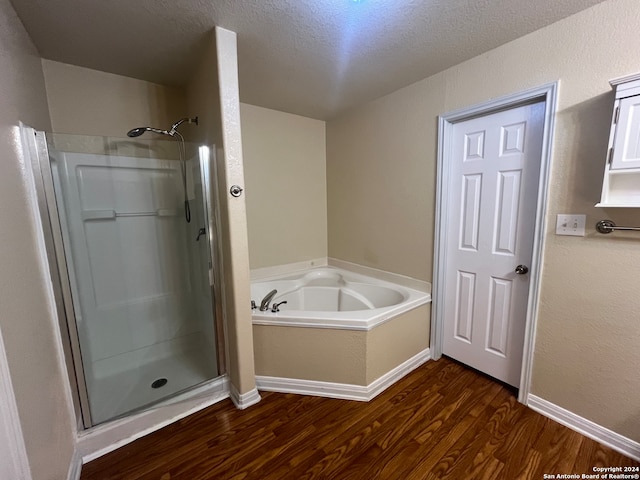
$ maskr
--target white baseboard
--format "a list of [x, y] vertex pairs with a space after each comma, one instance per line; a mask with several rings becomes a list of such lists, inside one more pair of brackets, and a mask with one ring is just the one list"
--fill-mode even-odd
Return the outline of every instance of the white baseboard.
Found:
[[256, 383], [259, 390], [270, 391], [282, 393], [290, 393], [360, 401], [369, 401], [412, 371], [430, 359], [430, 352], [428, 348], [420, 352], [389, 372], [383, 375], [367, 386], [339, 383], [266, 376], [256, 376]]
[[259, 390], [276, 392], [281, 393], [290, 393], [340, 399], [344, 399], [362, 401], [368, 401], [369, 398], [366, 386], [300, 379], [293, 379], [281, 377], [263, 376], [256, 376], [256, 383]]
[[80, 480], [81, 475], [81, 471], [83, 463], [82, 457], [78, 450], [76, 449], [73, 454], [67, 477], [67, 480]]
[[574, 413], [534, 395], [529, 395], [527, 405], [535, 411], [583, 435], [617, 451], [637, 461], [640, 461], [640, 443], [623, 436], [615, 432], [577, 415]]
[[241, 410], [245, 409], [253, 405], [258, 403], [261, 399], [257, 387], [243, 394], [240, 394], [232, 383], [230, 386], [230, 398], [236, 407]]

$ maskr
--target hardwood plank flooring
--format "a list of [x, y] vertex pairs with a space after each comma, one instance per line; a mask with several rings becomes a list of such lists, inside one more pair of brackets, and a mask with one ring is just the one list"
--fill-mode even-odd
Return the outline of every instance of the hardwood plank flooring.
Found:
[[260, 403], [242, 412], [226, 400], [153, 433], [83, 466], [81, 480], [279, 480], [283, 479], [414, 480], [489, 480], [494, 479], [517, 480], [543, 479], [545, 474], [592, 474], [594, 466], [640, 466], [634, 461], [538, 414], [517, 402], [513, 391], [477, 372], [444, 357], [438, 362], [428, 362], [368, 403], [289, 394], [263, 392]]

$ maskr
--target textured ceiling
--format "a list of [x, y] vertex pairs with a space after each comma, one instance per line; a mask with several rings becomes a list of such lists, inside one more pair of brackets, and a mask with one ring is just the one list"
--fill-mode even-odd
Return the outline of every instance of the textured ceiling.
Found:
[[603, 0], [340, 0], [10, 0], [44, 58], [170, 85], [185, 85], [200, 53], [206, 34], [216, 25], [238, 32], [238, 39], [241, 101], [319, 119], [331, 118], [348, 108], [398, 89], [598, 3]]

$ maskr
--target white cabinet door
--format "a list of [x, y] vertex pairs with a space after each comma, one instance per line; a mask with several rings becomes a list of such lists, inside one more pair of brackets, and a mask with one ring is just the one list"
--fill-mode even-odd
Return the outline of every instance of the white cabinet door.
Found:
[[618, 119], [614, 141], [613, 145], [614, 151], [611, 165], [611, 169], [623, 169], [640, 168], [640, 95], [620, 99]]
[[452, 155], [450, 159], [449, 201], [451, 216], [447, 220], [447, 238], [445, 276], [444, 334], [443, 353], [514, 386], [518, 385], [520, 377], [529, 282], [526, 266], [531, 265], [544, 120], [544, 103], [536, 103], [457, 123], [452, 134]]

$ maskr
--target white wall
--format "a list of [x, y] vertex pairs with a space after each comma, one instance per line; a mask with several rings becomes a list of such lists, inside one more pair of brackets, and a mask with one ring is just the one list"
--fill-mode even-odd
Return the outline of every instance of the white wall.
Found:
[[39, 221], [33, 213], [30, 192], [27, 186], [25, 173], [29, 167], [21, 149], [17, 128], [19, 120], [37, 129], [51, 129], [47, 105], [41, 61], [36, 50], [9, 2], [0, 0], [0, 266], [0, 328], [2, 332], [32, 476], [37, 480], [57, 480], [66, 478], [75, 445], [75, 421], [73, 417], [68, 383], [59, 345], [59, 337], [47, 272], [43, 268], [44, 262]]
[[[640, 441], [640, 407], [637, 402], [640, 380], [636, 367], [640, 366], [638, 273], [640, 269], [640, 236], [632, 234], [614, 234], [606, 236], [595, 233], [594, 226], [598, 219], [610, 218], [620, 224], [640, 224], [638, 209], [596, 209], [593, 205], [599, 200], [613, 98], [608, 79], [640, 71], [639, 3], [635, 0], [610, 0], [354, 110], [327, 123], [327, 171], [330, 256], [430, 281], [432, 270], [437, 115], [560, 79], [559, 109], [557, 113], [540, 305], [533, 368], [532, 393], [635, 441]], [[561, 237], [554, 235], [555, 215], [559, 213], [587, 214], [587, 235], [583, 237]]]
[[326, 122], [241, 103], [242, 137], [245, 176], [250, 265], [251, 269], [307, 261], [327, 256], [326, 142], [325, 133]]

